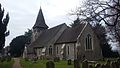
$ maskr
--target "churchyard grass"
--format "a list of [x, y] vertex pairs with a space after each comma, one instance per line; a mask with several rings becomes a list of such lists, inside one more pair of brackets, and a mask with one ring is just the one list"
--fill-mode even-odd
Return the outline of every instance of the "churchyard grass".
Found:
[[73, 67], [73, 63], [72, 61], [72, 65], [67, 65], [67, 61], [58, 61], [60, 62], [55, 62], [55, 68], [75, 68]]
[[31, 61], [26, 61], [23, 59], [22, 58], [21, 62], [20, 62], [23, 68], [45, 68], [45, 65], [46, 61], [42, 61], [41, 59], [41, 61], [39, 60], [35, 62]]
[[0, 68], [12, 68], [12, 66], [14, 62], [13, 60], [9, 61], [6, 61], [0, 62]]
[[[23, 68], [46, 68], [46, 64], [47, 60], [39, 60], [35, 62], [31, 61], [26, 61], [23, 59], [22, 58], [21, 62], [20, 62]], [[58, 62], [54, 62], [55, 64], [55, 68], [75, 68], [73, 67], [73, 63], [72, 61], [72, 65], [67, 65], [67, 61], [60, 61]]]
[[[21, 62], [22, 67], [25, 68], [46, 68], [46, 63], [49, 61], [45, 60], [37, 60], [36, 62], [30, 61], [25, 61], [25, 59], [22, 59]], [[65, 61], [61, 60], [63, 61], [54, 62], [55, 66], [55, 68], [74, 68], [74, 65], [73, 60], [71, 65], [68, 65], [68, 61], [67, 60]], [[109, 59], [104, 59], [103, 61], [103, 59], [95, 61], [89, 61], [89, 63], [88, 64], [93, 66], [94, 68], [96, 64], [101, 64], [102, 65], [106, 64], [108, 60], [112, 61], [113, 62], [118, 60], [115, 58], [116, 59], [112, 58], [113, 59], [107, 58]], [[82, 68], [83, 62], [79, 64], [80, 66], [80, 68]], [[86, 66], [86, 65], [85, 64], [85, 66]], [[119, 67], [118, 66], [118, 68], [119, 68]]]

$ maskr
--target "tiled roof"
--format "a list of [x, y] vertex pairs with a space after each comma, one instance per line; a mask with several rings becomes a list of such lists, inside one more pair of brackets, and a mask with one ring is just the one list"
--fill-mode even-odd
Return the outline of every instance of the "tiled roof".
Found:
[[77, 40], [78, 35], [80, 34], [85, 25], [85, 23], [83, 24], [82, 22], [81, 24], [75, 27], [71, 28], [67, 28], [56, 42], [56, 44], [63, 43], [67, 43], [76, 42]]
[[40, 36], [35, 40], [37, 41], [34, 41], [31, 45], [34, 47], [45, 47], [45, 46], [54, 44], [59, 37], [58, 34], [60, 34], [64, 33], [59, 31], [63, 28], [66, 29], [62, 26], [65, 26], [67, 29], [67, 25], [66, 24], [62, 24], [57, 26], [43, 31], [41, 35], [40, 33]]

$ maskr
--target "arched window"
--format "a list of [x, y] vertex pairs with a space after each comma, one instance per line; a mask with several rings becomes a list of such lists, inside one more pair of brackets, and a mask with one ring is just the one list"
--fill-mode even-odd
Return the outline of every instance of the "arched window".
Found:
[[69, 46], [67, 47], [68, 53], [69, 56]]
[[49, 55], [52, 55], [52, 46], [50, 46], [49, 49]]
[[57, 55], [58, 53], [58, 45], [57, 47]]
[[92, 50], [92, 37], [89, 33], [86, 38], [86, 50]]

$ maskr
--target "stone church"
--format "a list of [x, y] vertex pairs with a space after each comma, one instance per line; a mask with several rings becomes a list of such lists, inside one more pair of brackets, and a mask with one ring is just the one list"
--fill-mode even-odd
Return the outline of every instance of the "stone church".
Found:
[[51, 28], [47, 28], [49, 27], [46, 25], [42, 11], [42, 9], [40, 8], [36, 21], [32, 29], [33, 32], [32, 37], [31, 43], [28, 47], [27, 45], [27, 57], [32, 58], [35, 56], [39, 58], [44, 57], [52, 59], [56, 57], [58, 57], [62, 60], [63, 59], [73, 59], [71, 60], [78, 59], [83, 59], [94, 60], [101, 59], [102, 57], [102, 51], [99, 43], [99, 39], [97, 37], [90, 24], [86, 22], [82, 23], [81, 24], [76, 26], [77, 27], [70, 27], [68, 26], [64, 23]]

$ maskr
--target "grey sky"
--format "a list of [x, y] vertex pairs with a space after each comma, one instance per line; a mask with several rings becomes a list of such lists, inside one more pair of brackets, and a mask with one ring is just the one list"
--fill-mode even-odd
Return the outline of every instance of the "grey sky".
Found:
[[46, 24], [50, 27], [52, 27], [62, 23], [65, 23], [69, 25], [74, 19], [70, 16], [68, 14], [71, 10], [75, 9], [81, 2], [80, 1], [82, 0], [0, 0], [0, 1], [2, 5], [5, 9], [5, 13], [9, 11], [10, 19], [8, 26], [8, 30], [10, 30], [10, 34], [6, 39], [6, 45], [10, 45], [9, 44], [13, 38], [15, 38], [17, 36], [24, 34], [25, 30], [26, 32], [28, 28], [31, 29], [34, 24], [36, 20], [37, 15], [40, 8], [41, 5], [41, 7], [45, 18]]

